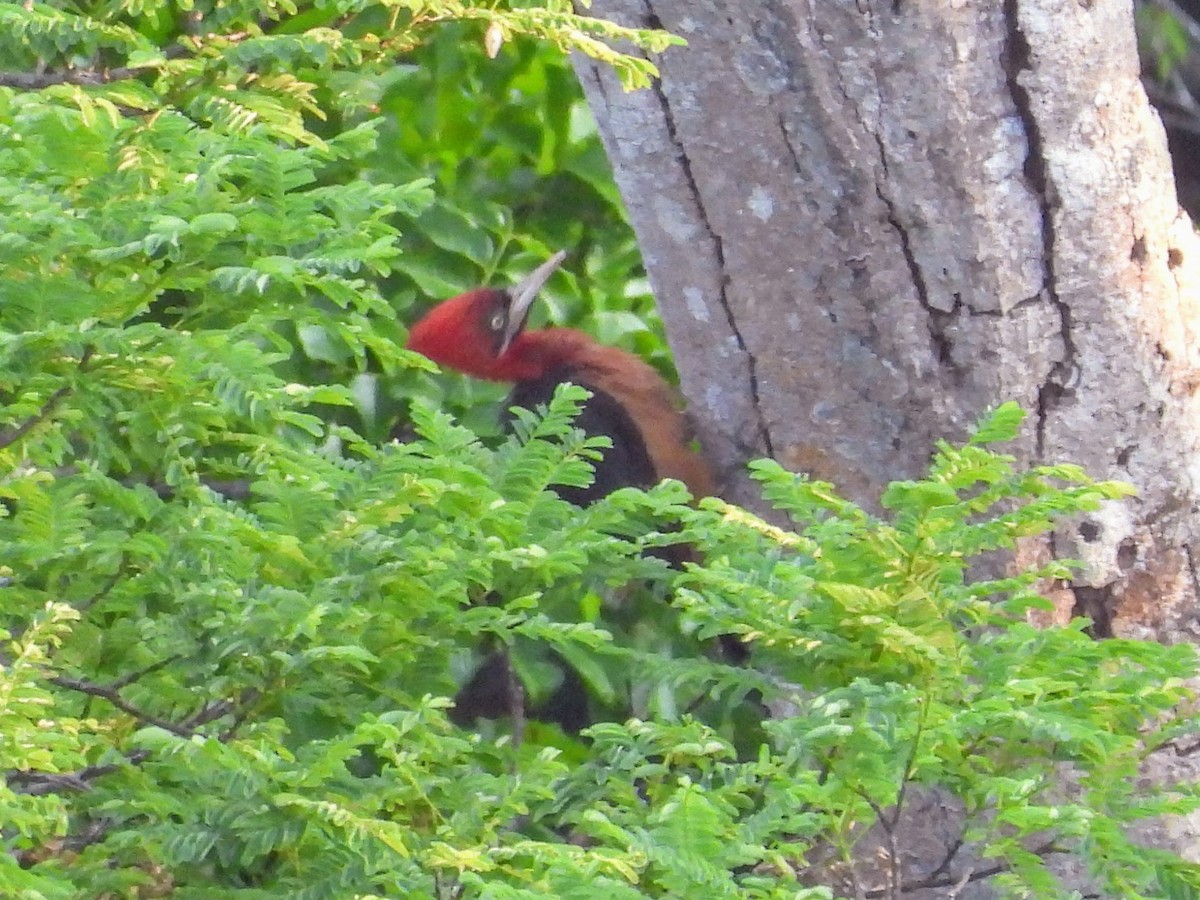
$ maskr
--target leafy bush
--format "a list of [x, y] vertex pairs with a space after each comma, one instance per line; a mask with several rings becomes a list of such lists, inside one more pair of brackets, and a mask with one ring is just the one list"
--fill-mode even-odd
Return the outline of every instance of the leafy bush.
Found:
[[[608, 55], [595, 36], [665, 41], [574, 16], [564, 2], [516, 11], [446, 3], [233, 4], [7, 5], [0, 12], [0, 141], [0, 626], [0, 895], [18, 897], [123, 896], [824, 896], [843, 890], [876, 896], [988, 875], [1043, 897], [1055, 889], [1043, 861], [1067, 850], [1089, 862], [1097, 883], [1126, 896], [1184, 889], [1196, 876], [1185, 863], [1132, 847], [1121, 829], [1128, 821], [1195, 806], [1188, 785], [1153, 795], [1130, 778], [1146, 755], [1195, 730], [1180, 708], [1192, 649], [1088, 639], [1079, 627], [1037, 630], [1024, 622], [1043, 571], [981, 581], [971, 562], [1122, 492], [1065, 465], [1021, 473], [987, 447], [1018, 427], [1014, 409], [1000, 409], [965, 448], [941, 447], [928, 479], [891, 487], [880, 519], [766, 462], [755, 466], [767, 497], [796, 523], [787, 531], [713, 499], [692, 508], [679, 484], [619, 492], [583, 511], [560, 501], [550, 488], [584, 480], [599, 445], [570, 426], [583, 392], [571, 388], [505, 440], [483, 439], [441, 410], [473, 400], [462, 382], [445, 398], [403, 344], [402, 314], [440, 277], [447, 289], [522, 268], [548, 246], [562, 212], [531, 205], [518, 228], [503, 213], [530, 172], [587, 183], [598, 221], [620, 219], [611, 186], [600, 185], [593, 137], [577, 125], [505, 152], [475, 152], [506, 124], [493, 115], [482, 131], [451, 126], [467, 95], [447, 71], [492, 92], [548, 93], [516, 118], [524, 132], [564, 108], [564, 66], [519, 45], [494, 71], [456, 42], [529, 34]], [[503, 646], [534, 707], [554, 695], [567, 662], [590, 693], [596, 724], [577, 737], [538, 722], [451, 726], [447, 699], [491, 647]], [[919, 873], [901, 867], [903, 809], [937, 791], [962, 807], [961, 829], [943, 866]], [[587, 244], [576, 269], [608, 285], [613, 316], [639, 308], [630, 238], [606, 228], [569, 237]], [[459, 140], [439, 166], [417, 155], [405, 123], [422, 111], [414, 96], [443, 91], [439, 128]], [[423, 50], [448, 68], [392, 68], [445, 16], [478, 19]], [[751, 667], [726, 666], [707, 652], [715, 634], [740, 634], [754, 647]], [[704, 560], [675, 572], [648, 550], [685, 539]], [[584, 280], [560, 277], [558, 317], [579, 315]], [[897, 862], [870, 873], [851, 861], [873, 839]], [[412, 423], [408, 441], [385, 439], [400, 412]], [[634, 79], [647, 64], [616, 57]]]
[[[8, 845], [0, 883], [10, 895], [142, 890], [312, 896], [578, 895], [829, 896], [824, 887], [799, 888], [814, 872], [851, 872], [855, 846], [872, 822], [893, 830], [907, 795], [938, 788], [963, 805], [962, 840], [1017, 889], [1054, 894], [1044, 858], [1053, 851], [1083, 854], [1099, 881], [1127, 896], [1154, 891], [1161, 861], [1128, 843], [1119, 825], [1144, 816], [1194, 807], [1189, 788], [1151, 796], [1134, 778], [1143, 756], [1192, 726], [1172, 718], [1193, 668], [1192, 648], [1089, 639], [1080, 628], [1035, 629], [1024, 621], [1040, 571], [989, 582], [964, 577], [971, 559], [1122, 491], [1065, 466], [1020, 473], [983, 443], [1010, 435], [1019, 416], [1002, 408], [966, 448], [941, 447], [928, 480], [891, 487], [888, 520], [875, 519], [818, 485], [761, 462], [755, 469], [772, 501], [795, 517], [799, 529], [787, 532], [714, 500], [689, 508], [678, 485], [620, 492], [581, 512], [546, 489], [584, 478], [592, 444], [568, 424], [583, 392], [569, 388], [529, 430], [491, 451], [440, 413], [418, 409], [419, 441], [376, 447], [356, 441], [345, 455], [266, 442], [248, 498], [236, 504], [198, 484], [165, 498], [98, 473], [15, 472], [5, 485], [14, 513], [0, 535], [11, 554], [5, 608], [17, 628], [3, 682]], [[512, 646], [515, 654], [546, 647], [576, 662], [630, 717], [595, 724], [578, 740], [532, 724], [519, 745], [501, 727], [491, 739], [452, 728], [444, 718], [456, 663], [483, 635]], [[729, 667], [685, 646], [640, 647], [636, 627], [610, 627], [589, 598], [637, 580], [669, 584], [683, 631], [741, 633], [754, 642], [753, 668]], [[685, 537], [696, 542], [707, 558], [677, 575], [641, 550]], [[953, 862], [910, 883], [952, 885], [962, 877]], [[1063, 766], [1072, 772], [1077, 795], [1063, 796]], [[884, 885], [896, 872], [853, 877]], [[682, 535], [652, 525], [682, 522]]]

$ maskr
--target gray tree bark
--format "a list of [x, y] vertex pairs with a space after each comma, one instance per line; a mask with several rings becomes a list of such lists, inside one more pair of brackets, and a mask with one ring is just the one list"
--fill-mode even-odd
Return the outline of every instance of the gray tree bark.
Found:
[[1072, 590], [1057, 593], [1058, 618], [1090, 614], [1100, 631], [1173, 640], [1197, 635], [1197, 446], [1200, 442], [1196, 236], [1177, 206], [1163, 132], [1139, 82], [1130, 0], [596, 0], [592, 13], [632, 24], [662, 26], [690, 41], [659, 60], [663, 80], [651, 91], [623, 93], [606, 69], [581, 60], [578, 66], [642, 247], [693, 415], [732, 500], [755, 506], [758, 498], [743, 474], [746, 459], [768, 455], [869, 505], [888, 481], [920, 473], [937, 437], [960, 438], [988, 407], [1015, 398], [1032, 414], [1017, 454], [1028, 461], [1077, 461], [1096, 476], [1128, 480], [1140, 489], [1136, 502], [1112, 506], [1034, 552], [1081, 558], [1087, 565]]
[[[1197, 563], [1200, 414], [1200, 352], [1197, 284], [1200, 250], [1190, 220], [1178, 209], [1163, 130], [1141, 87], [1130, 0], [596, 0], [591, 12], [629, 24], [664, 27], [690, 42], [659, 60], [663, 80], [652, 90], [624, 94], [606, 69], [581, 59], [577, 65], [640, 241], [690, 406], [731, 501], [760, 506], [743, 464], [757, 455], [835, 483], [844, 494], [870, 506], [888, 481], [921, 473], [936, 438], [960, 439], [989, 407], [1014, 398], [1030, 412], [1029, 428], [1014, 452], [1025, 462], [1076, 461], [1097, 477], [1126, 479], [1140, 490], [1136, 501], [1114, 504], [1025, 552], [1076, 558], [1086, 563], [1074, 585], [1055, 590], [1056, 619], [1090, 615], [1100, 633], [1183, 641], [1200, 635]], [[953, 801], [930, 796], [906, 836], [906, 872], [929, 871], [956, 833]], [[1195, 855], [1196, 823], [1168, 821], [1143, 832], [1144, 841]], [[1156, 759], [1149, 777], [1170, 780], [1177, 762]]]

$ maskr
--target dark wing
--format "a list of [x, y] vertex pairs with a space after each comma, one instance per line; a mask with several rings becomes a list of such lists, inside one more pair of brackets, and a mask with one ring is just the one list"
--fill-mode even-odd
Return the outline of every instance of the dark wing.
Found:
[[543, 378], [518, 384], [509, 396], [508, 406], [517, 406], [532, 410], [549, 403], [558, 384], [569, 381], [577, 383], [594, 393], [585, 404], [574, 425], [590, 436], [604, 435], [610, 438], [613, 447], [602, 451], [603, 459], [594, 462], [595, 476], [593, 484], [587, 488], [557, 487], [556, 492], [565, 500], [579, 506], [585, 506], [622, 487], [650, 487], [658, 481], [654, 467], [650, 459], [640, 430], [619, 402], [610, 395], [585, 382], [571, 376], [570, 370], [558, 370]]

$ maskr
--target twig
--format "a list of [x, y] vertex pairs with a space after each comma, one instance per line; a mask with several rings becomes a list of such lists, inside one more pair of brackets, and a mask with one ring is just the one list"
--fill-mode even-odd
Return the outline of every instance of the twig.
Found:
[[[94, 697], [100, 697], [145, 724], [153, 725], [185, 738], [195, 736], [200, 726], [236, 712], [236, 719], [218, 738], [222, 743], [230, 740], [249, 714], [249, 706], [261, 695], [257, 689], [245, 689], [237, 703], [226, 699], [209, 703], [183, 722], [175, 723], [144, 712], [121, 698], [117, 690], [179, 659], [176, 655], [105, 685], [99, 685], [79, 679], [57, 676], [49, 679], [50, 683]], [[12, 771], [4, 774], [5, 782], [17, 793], [36, 796], [74, 791], [89, 791], [93, 780], [120, 770], [126, 765], [139, 765], [151, 755], [148, 750], [141, 749], [126, 754], [124, 764], [92, 765], [74, 772], [57, 773], [36, 771]]]
[[519, 749], [523, 742], [525, 730], [525, 694], [523, 685], [517, 677], [507, 648], [502, 650], [504, 665], [504, 673], [507, 683], [507, 691], [514, 749]]
[[126, 67], [111, 69], [99, 70], [81, 69], [40, 73], [18, 72], [0, 72], [0, 86], [24, 90], [37, 90], [57, 85], [98, 85], [131, 78], [136, 72], [144, 71], [143, 67]]
[[[239, 501], [249, 499], [252, 494], [250, 479], [214, 479], [201, 476], [199, 480], [203, 486], [229, 500]], [[147, 482], [134, 479], [122, 479], [122, 484], [129, 486], [140, 484], [148, 485], [162, 500], [171, 500], [177, 495], [177, 489], [163, 481], [153, 481]]]
[[249, 715], [253, 705], [261, 695], [261, 692], [255, 689], [246, 689], [239, 700], [240, 706], [236, 711], [231, 724], [219, 735], [218, 740], [222, 743], [226, 743], [234, 737], [237, 731], [245, 722]]
[[946, 854], [941, 862], [927, 877], [937, 877], [947, 872], [955, 857], [961, 849], [964, 843], [964, 838], [960, 835], [951, 845], [948, 849]]
[[1183, 757], [1192, 755], [1200, 750], [1200, 741], [1186, 746], [1181, 746], [1173, 741], [1169, 741], [1157, 749], [1163, 749], [1170, 747], [1174, 752], [1177, 757]]
[[[137, 77], [153, 69], [153, 64], [138, 66], [124, 66], [108, 69], [74, 69], [34, 73], [9, 71], [0, 73], [0, 86], [24, 90], [38, 90], [57, 85], [101, 85]], [[164, 51], [164, 58], [169, 60], [186, 56], [193, 51], [181, 45], [173, 45]]]
[[[251, 478], [223, 479], [200, 475], [197, 479], [202, 486], [230, 500], [246, 500], [252, 496]], [[162, 500], [171, 500], [177, 496], [178, 489], [163, 480], [136, 476], [125, 476], [112, 479], [125, 488], [148, 487]], [[65, 465], [42, 471], [48, 471], [56, 478], [64, 478], [81, 474], [81, 470], [76, 465]]]
[[[898, 845], [895, 832], [895, 819], [889, 821], [882, 808], [869, 796], [859, 789], [857, 792], [868, 805], [876, 816], [878, 823], [883, 830], [887, 839], [889, 859], [888, 864], [888, 886], [886, 890], [886, 896], [892, 900], [898, 900], [901, 892]], [[873, 896], [873, 892], [867, 892], [866, 896]], [[885, 896], [882, 890], [878, 896]]]
[[[72, 390], [72, 384], [62, 386], [52, 393], [43, 404], [39, 411], [15, 428], [0, 434], [0, 449], [4, 449], [21, 439], [51, 415], [57, 406]], [[81, 357], [77, 367], [78, 372], [84, 372], [93, 352], [93, 348], [87, 347]]]
[[906, 790], [913, 776], [913, 771], [928, 713], [929, 705], [927, 696], [926, 701], [922, 706], [911, 748], [902, 771], [902, 776], [890, 824], [890, 828], [894, 829], [898, 823], [906, 796]]
[[259, 692], [252, 688], [245, 689], [236, 702], [230, 699], [224, 699], [207, 704], [180, 725], [194, 733], [200, 726], [242, 710], [242, 721], [245, 717], [243, 708], [258, 698]]
[[866, 900], [866, 893], [858, 873], [858, 868], [854, 861], [847, 859], [847, 874], [854, 894], [855, 900]]
[[[255, 689], [248, 689], [242, 693], [237, 704], [227, 699], [208, 704], [188, 719], [177, 725], [144, 713], [121, 700], [116, 694], [115, 685], [124, 686], [177, 659], [173, 657], [104, 686], [61, 677], [51, 679], [52, 683], [104, 699], [143, 722], [161, 727], [183, 737], [195, 736], [197, 727], [236, 711], [237, 716], [233, 724], [218, 737], [221, 742], [229, 741], [249, 714], [250, 706], [261, 694]], [[57, 773], [36, 771], [13, 771], [3, 775], [7, 785], [16, 793], [37, 796], [75, 791], [82, 792], [90, 790], [94, 780], [121, 770], [127, 765], [137, 766], [150, 757], [150, 750], [140, 749], [125, 755], [125, 762], [89, 766], [74, 772]]]
[[[932, 875], [913, 881], [903, 883], [900, 887], [901, 894], [922, 890], [946, 887], [954, 887], [960, 891], [965, 884], [989, 878], [1008, 870], [1009, 864], [1002, 862], [982, 869], [968, 870], [965, 875], [960, 874]], [[1051, 840], [1033, 849], [1033, 853], [1038, 856], [1066, 852]], [[881, 888], [868, 891], [864, 895], [868, 898], [882, 898], [890, 895], [890, 889]]]
[[959, 881], [951, 887], [947, 895], [950, 900], [956, 900], [970, 881], [970, 878], [974, 871], [974, 867], [969, 867], [963, 874]]
[[[112, 575], [99, 592], [78, 606], [73, 608], [82, 615], [96, 603], [109, 593], [119, 581], [121, 576], [121, 572], [120, 569]], [[19, 641], [35, 622], [31, 622], [11, 632], [9, 641]], [[7, 579], [0, 584], [0, 588], [10, 586], [14, 579]]]
[[22, 438], [50, 415], [58, 404], [71, 390], [70, 386], [64, 385], [51, 394], [39, 411], [15, 428], [8, 431], [0, 436], [0, 449], [4, 449]]
[[121, 580], [124, 574], [125, 556], [122, 555], [120, 564], [117, 569], [94, 595], [75, 607], [81, 616], [105, 598]]
[[[51, 684], [105, 700], [142, 723], [162, 728], [180, 737], [189, 738], [195, 736], [201, 726], [238, 711], [240, 707], [256, 700], [260, 693], [254, 689], [244, 691], [238, 701], [223, 699], [207, 703], [187, 719], [177, 723], [151, 714], [133, 705], [120, 696], [119, 690], [150, 673], [162, 668], [179, 659], [179, 655], [157, 662], [145, 669], [132, 673], [106, 685], [60, 675], [48, 679]], [[226, 740], [233, 735], [231, 728], [220, 739]]]
[[55, 676], [49, 679], [50, 683], [63, 688], [107, 700], [110, 704], [132, 716], [142, 723], [158, 727], [184, 738], [192, 737], [196, 732], [175, 723], [146, 712], [124, 700], [116, 689], [105, 685], [98, 685], [87, 681], [61, 676]]
[[150, 756], [148, 750], [138, 750], [126, 755], [124, 764], [115, 763], [89, 766], [75, 772], [61, 773], [54, 773], [35, 771], [14, 771], [6, 774], [5, 779], [8, 785], [15, 793], [36, 796], [69, 791], [87, 791], [91, 789], [91, 782], [98, 778], [123, 769], [125, 765], [137, 766]]
[[109, 683], [108, 687], [112, 690], [119, 690], [154, 672], [163, 668], [180, 659], [182, 655], [176, 654], [158, 661], [145, 668], [130, 673]]

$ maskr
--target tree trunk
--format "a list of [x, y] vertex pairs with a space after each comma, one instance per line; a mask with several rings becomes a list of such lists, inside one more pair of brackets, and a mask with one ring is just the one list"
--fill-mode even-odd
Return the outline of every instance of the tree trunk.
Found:
[[1037, 551], [1084, 560], [1076, 586], [1056, 597], [1059, 618], [1089, 614], [1100, 632], [1176, 640], [1196, 631], [1196, 561], [1200, 362], [1195, 285], [1200, 256], [1190, 221], [1178, 211], [1163, 131], [1140, 86], [1130, 0], [763, 0], [597, 0], [592, 13], [630, 23], [660, 25], [690, 41], [661, 58], [662, 80], [652, 91], [622, 93], [610, 72], [587, 61], [577, 63], [644, 252], [691, 409], [733, 501], [756, 505], [742, 465], [760, 454], [835, 484], [848, 496], [870, 505], [887, 481], [921, 472], [936, 438], [960, 439], [987, 408], [1011, 398], [1032, 414], [1026, 436], [1014, 452], [1027, 461], [1082, 463], [1094, 476], [1132, 481], [1140, 497], [1090, 517]]

